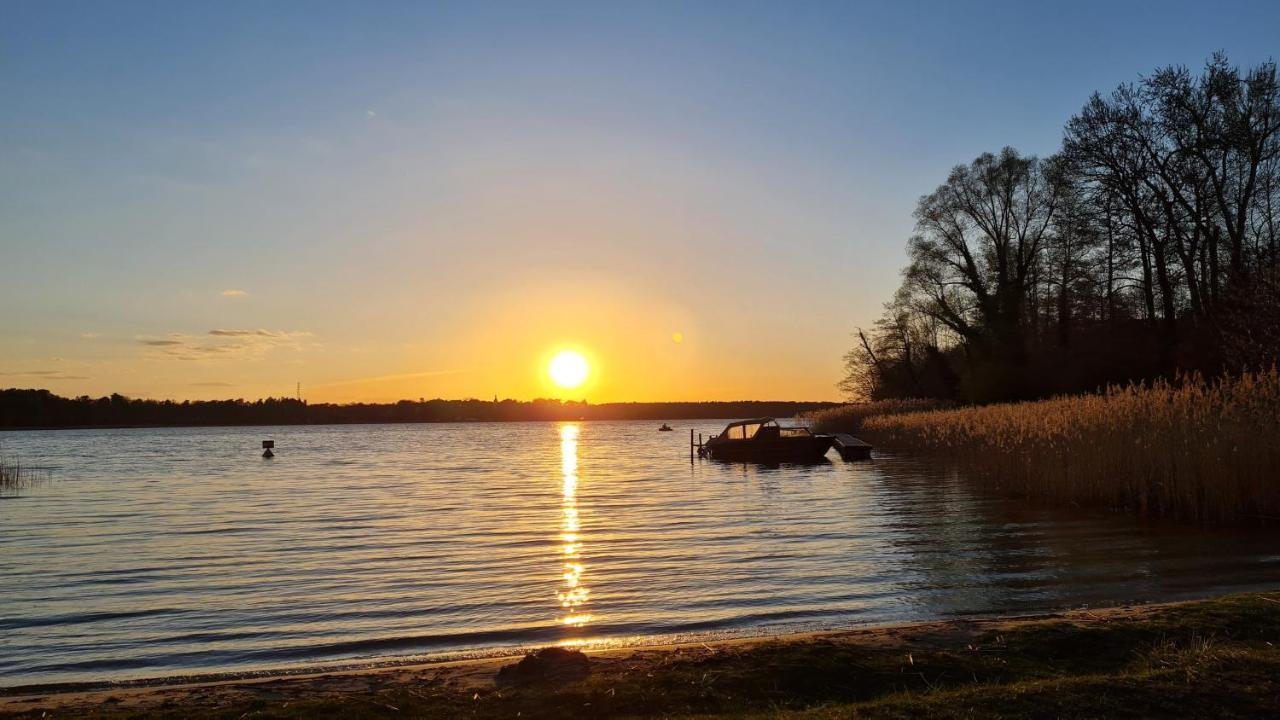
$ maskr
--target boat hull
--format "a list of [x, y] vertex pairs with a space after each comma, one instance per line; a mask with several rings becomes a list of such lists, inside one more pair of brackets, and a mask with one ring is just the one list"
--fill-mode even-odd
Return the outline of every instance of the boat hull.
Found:
[[833, 436], [816, 436], [725, 441], [708, 443], [706, 447], [712, 459], [733, 462], [760, 462], [767, 463], [790, 462], [818, 462], [824, 459], [834, 440]]

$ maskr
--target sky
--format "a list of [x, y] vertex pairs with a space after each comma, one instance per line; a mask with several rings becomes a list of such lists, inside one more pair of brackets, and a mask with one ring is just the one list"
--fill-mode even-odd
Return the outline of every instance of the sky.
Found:
[[[1273, 58], [1280, 47], [1280, 3], [1077, 2], [477, 3], [0, 2], [0, 387], [41, 387], [59, 393], [181, 399], [280, 396], [339, 402], [432, 398], [553, 397], [606, 401], [833, 399], [855, 327], [871, 325], [899, 283], [916, 200], [943, 181], [951, 167], [1007, 145], [1035, 155], [1056, 151], [1064, 123], [1090, 96], [1168, 64], [1200, 65], [1217, 49], [1245, 66]], [[583, 353], [592, 369], [586, 385], [566, 391], [547, 379], [547, 360], [563, 348]]]

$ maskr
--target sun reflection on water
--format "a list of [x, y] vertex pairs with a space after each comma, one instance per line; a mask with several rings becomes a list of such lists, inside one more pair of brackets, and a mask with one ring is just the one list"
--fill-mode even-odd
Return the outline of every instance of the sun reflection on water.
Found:
[[557, 596], [564, 614], [558, 619], [562, 625], [570, 627], [583, 627], [592, 619], [592, 615], [582, 609], [590, 595], [582, 580], [584, 569], [582, 562], [579, 513], [577, 503], [578, 467], [578, 444], [579, 426], [573, 423], [560, 426], [562, 478], [562, 493], [560, 535], [560, 548], [563, 564], [562, 582]]

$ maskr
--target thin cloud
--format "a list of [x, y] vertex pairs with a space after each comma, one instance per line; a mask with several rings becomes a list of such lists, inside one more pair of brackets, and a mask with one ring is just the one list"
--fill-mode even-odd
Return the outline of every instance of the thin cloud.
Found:
[[207, 335], [222, 337], [258, 337], [278, 339], [278, 338], [301, 337], [308, 337], [312, 335], [310, 332], [302, 331], [274, 331], [263, 329], [251, 330], [229, 329], [214, 329], [209, 331]]
[[69, 374], [62, 371], [52, 370], [29, 370], [27, 371], [16, 371], [0, 372], [0, 376], [11, 377], [35, 377], [47, 380], [85, 380], [90, 378], [87, 376]]
[[245, 297], [249, 295], [247, 291], [240, 289], [226, 289], [221, 292], [222, 297]]
[[101, 334], [96, 332], [86, 332], [81, 334], [81, 339], [96, 339], [102, 336]]
[[299, 351], [305, 349], [302, 340], [312, 336], [311, 332], [260, 329], [252, 330], [230, 329], [213, 329], [202, 335], [193, 335], [181, 333], [172, 333], [162, 338], [139, 337], [138, 342], [145, 346], [157, 349], [162, 356], [186, 360], [229, 358], [259, 355], [271, 350], [284, 349]]

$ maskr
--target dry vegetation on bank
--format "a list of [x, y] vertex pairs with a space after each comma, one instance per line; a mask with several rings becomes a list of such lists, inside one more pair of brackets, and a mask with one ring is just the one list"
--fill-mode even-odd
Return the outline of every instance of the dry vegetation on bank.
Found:
[[[1252, 518], [1280, 518], [1280, 373], [1276, 369], [1208, 382], [1196, 377], [1144, 386], [1113, 387], [1100, 394], [1054, 398], [1050, 400], [866, 417], [866, 409], [851, 405], [862, 433], [891, 448], [938, 454], [959, 461], [981, 481], [1024, 496], [1072, 504], [1121, 508], [1150, 516], [1164, 516], [1205, 521], [1229, 521]], [[838, 427], [839, 411], [830, 411], [822, 427]]]
[[826, 432], [858, 433], [863, 429], [863, 423], [869, 418], [879, 416], [921, 412], [949, 408], [952, 404], [944, 401], [928, 399], [892, 399], [846, 405], [809, 413], [804, 416], [814, 428]]

